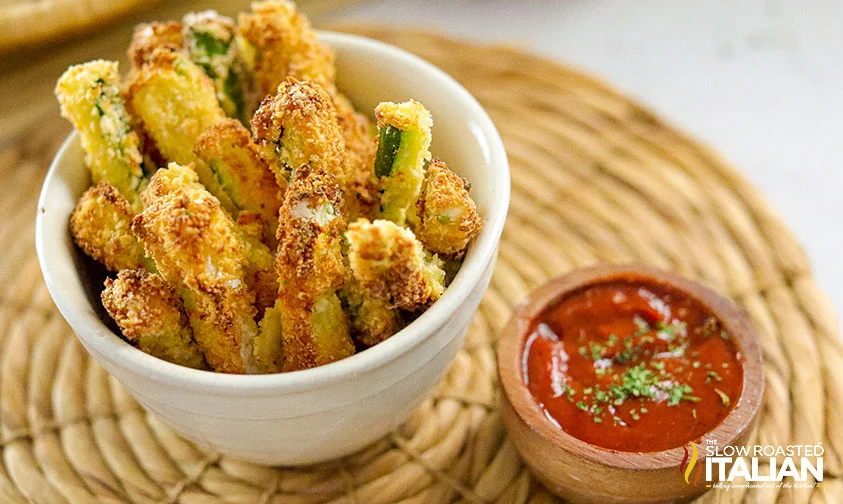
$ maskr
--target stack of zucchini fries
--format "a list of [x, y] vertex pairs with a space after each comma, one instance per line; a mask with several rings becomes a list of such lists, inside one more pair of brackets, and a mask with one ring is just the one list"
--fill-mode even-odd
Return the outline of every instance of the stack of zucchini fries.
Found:
[[421, 103], [381, 103], [374, 112], [374, 125], [336, 87], [332, 49], [320, 42], [304, 16], [286, 0], [255, 3], [235, 21], [211, 11], [187, 14], [182, 21], [138, 25], [128, 51], [131, 67], [122, 79], [116, 62], [98, 60], [68, 68], [55, 87], [63, 115], [77, 128], [93, 183], [71, 215], [70, 230], [80, 249], [110, 271], [101, 300], [128, 342], [152, 355], [183, 366], [228, 373], [269, 373], [305, 369], [335, 361], [389, 338], [435, 302], [455, 275], [469, 245], [483, 225], [466, 182], [430, 153], [432, 117]]

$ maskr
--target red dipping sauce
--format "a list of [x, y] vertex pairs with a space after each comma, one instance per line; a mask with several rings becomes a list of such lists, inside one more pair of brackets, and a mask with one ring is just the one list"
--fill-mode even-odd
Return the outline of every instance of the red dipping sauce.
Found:
[[557, 300], [533, 320], [523, 351], [525, 383], [550, 420], [570, 435], [597, 446], [626, 452], [654, 452], [679, 447], [690, 441], [697, 441], [723, 421], [741, 396], [743, 379], [742, 358], [739, 349], [718, 318], [698, 300], [679, 290], [664, 284], [639, 280], [613, 280], [584, 287]]

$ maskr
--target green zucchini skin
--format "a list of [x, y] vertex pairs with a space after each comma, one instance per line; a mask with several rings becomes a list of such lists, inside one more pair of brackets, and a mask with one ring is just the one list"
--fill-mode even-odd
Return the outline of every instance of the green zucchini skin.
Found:
[[415, 206], [424, 176], [425, 165], [430, 159], [431, 130], [433, 123], [430, 113], [422, 104], [413, 100], [401, 103], [381, 102], [375, 109], [379, 132], [379, 142], [376, 157], [375, 173], [378, 177], [380, 193], [380, 208], [379, 217], [392, 221], [402, 226], [408, 223], [414, 227], [419, 219], [415, 214]]
[[236, 25], [230, 18], [209, 12], [187, 14], [184, 19], [183, 39], [190, 59], [202, 69], [213, 81], [218, 100], [226, 115], [239, 120], [248, 127], [251, 112], [248, 107], [247, 92], [249, 88], [249, 79], [235, 40]]
[[377, 177], [383, 177], [392, 175], [395, 168], [394, 163], [398, 149], [401, 143], [402, 131], [396, 127], [388, 124], [386, 127], [379, 130], [379, 139], [378, 148], [375, 161], [375, 173]]

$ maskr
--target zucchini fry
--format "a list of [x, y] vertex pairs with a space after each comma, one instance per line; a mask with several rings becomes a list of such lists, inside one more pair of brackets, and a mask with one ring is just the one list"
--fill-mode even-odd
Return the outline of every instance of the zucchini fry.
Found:
[[279, 87], [290, 78], [303, 81], [314, 81], [324, 88], [333, 103], [351, 166], [359, 181], [356, 191], [363, 202], [374, 202], [371, 186], [371, 167], [376, 148], [373, 133], [367, 117], [356, 112], [350, 101], [336, 89], [334, 81], [335, 72], [333, 52], [329, 46], [320, 43], [317, 35], [306, 18], [298, 11], [293, 3], [285, 0], [252, 3], [252, 13], [242, 13], [239, 18], [239, 39], [244, 57], [255, 76], [260, 97], [275, 94]]
[[[239, 215], [234, 231], [238, 238], [242, 242], [246, 252], [247, 262], [245, 266], [246, 284], [256, 296], [255, 303], [258, 317], [262, 317], [266, 309], [272, 307], [276, 300], [279, 287], [277, 274], [275, 270], [275, 258], [269, 247], [262, 242], [264, 227], [261, 222], [259, 215], [242, 210]], [[273, 241], [277, 240], [273, 236]]]
[[338, 360], [354, 353], [347, 317], [343, 311], [337, 292], [343, 283], [345, 273], [341, 253], [341, 234], [346, 222], [339, 212], [342, 204], [342, 193], [330, 174], [305, 165], [295, 170], [279, 214], [279, 246], [276, 265], [281, 286], [278, 305], [283, 327], [283, 370], [289, 371], [309, 368]]
[[120, 80], [117, 63], [99, 60], [72, 66], [59, 78], [55, 91], [61, 106], [61, 114], [71, 122], [79, 132], [82, 146], [86, 153], [86, 160], [94, 183], [105, 181], [115, 187], [129, 203], [131, 207], [137, 209], [139, 202], [138, 194], [148, 181], [144, 176], [138, 135], [134, 132], [120, 92]]
[[469, 195], [470, 184], [454, 173], [439, 158], [434, 158], [427, 168], [416, 207], [419, 223], [416, 229], [417, 236], [425, 247], [433, 252], [449, 256], [462, 256], [469, 242], [482, 230], [483, 223], [477, 212], [476, 205]]
[[155, 50], [159, 48], [173, 52], [181, 52], [185, 46], [182, 36], [183, 24], [175, 22], [167, 22], [165, 23], [148, 23], [140, 24], [135, 27], [128, 51], [128, 57], [133, 69], [138, 69], [151, 60], [151, 56]]
[[341, 298], [345, 301], [351, 324], [354, 339], [364, 346], [372, 346], [390, 337], [399, 331], [404, 325], [400, 312], [396, 309], [389, 306], [387, 302], [374, 296], [367, 290], [363, 288], [357, 279], [352, 276], [347, 278], [341, 292]]
[[249, 211], [258, 215], [263, 227], [263, 242], [274, 249], [276, 245], [275, 233], [278, 226], [277, 214], [281, 204], [281, 193], [276, 183], [272, 172], [260, 154], [248, 131], [236, 119], [224, 119], [200, 134], [193, 152], [217, 174], [223, 190], [229, 195], [238, 209]]
[[79, 247], [88, 255], [104, 265], [109, 270], [115, 272], [125, 269], [145, 268], [154, 272], [154, 263], [144, 256], [143, 246], [131, 232], [131, 223], [134, 215], [127, 201], [112, 185], [102, 181], [90, 188], [83, 194], [71, 216], [70, 223], [71, 234]]
[[300, 13], [292, 2], [285, 0], [269, 0], [269, 1], [251, 3], [252, 13], [240, 13], [238, 20], [239, 39], [247, 66], [252, 70], [260, 96], [263, 97], [275, 93], [278, 86], [290, 77], [300, 80], [316, 81], [323, 85], [333, 83], [335, 70], [333, 62], [334, 56], [331, 48], [319, 42], [316, 32], [312, 30], [306, 17]]
[[345, 235], [350, 244], [348, 256], [350, 269], [357, 281], [375, 297], [385, 302], [391, 307], [409, 310], [417, 310], [425, 307], [438, 299], [444, 289], [445, 273], [442, 268], [442, 261], [435, 255], [428, 254], [410, 230], [399, 226], [391, 221], [381, 220], [370, 222], [364, 218], [349, 225]]
[[118, 325], [125, 337], [142, 351], [170, 362], [197, 369], [209, 369], [193, 337], [188, 320], [183, 311], [182, 301], [173, 290], [160, 276], [141, 270], [125, 270], [119, 271], [116, 279], [106, 279], [105, 288], [101, 296], [103, 305]]
[[424, 164], [431, 156], [430, 151], [432, 119], [430, 114], [424, 106], [413, 100], [404, 103], [382, 102], [375, 109], [379, 134], [378, 148], [374, 166], [375, 174], [379, 179], [381, 194], [381, 216], [403, 226], [407, 222], [415, 226], [417, 219], [415, 215], [415, 202], [418, 196], [424, 176]]
[[350, 170], [353, 175], [349, 189], [356, 198], [355, 212], [349, 214], [350, 218], [365, 217], [375, 217], [379, 200], [378, 182], [373, 169], [377, 146], [376, 139], [377, 131], [366, 116], [357, 113], [348, 99], [340, 93], [335, 92], [332, 96], [338, 122], [344, 141]]
[[251, 342], [258, 330], [255, 322], [254, 293], [247, 287], [245, 270], [247, 262], [246, 250], [235, 230], [235, 224], [221, 208], [219, 202], [198, 182], [196, 173], [189, 167], [171, 163], [169, 168], [160, 170], [153, 176], [150, 186], [143, 196], [147, 208], [133, 220], [132, 230], [144, 245], [147, 253], [153, 258], [162, 277], [181, 295], [196, 341], [206, 360], [214, 370], [229, 373], [256, 372]]
[[255, 105], [256, 94], [251, 90], [250, 79], [235, 42], [236, 28], [234, 21], [228, 17], [222, 16], [212, 10], [198, 13], [189, 13], [183, 17], [183, 37], [186, 48], [191, 60], [204, 70], [213, 82], [217, 98], [226, 115], [237, 119], [247, 126]]
[[329, 96], [319, 84], [291, 79], [279, 86], [277, 94], [265, 99], [252, 119], [252, 131], [265, 159], [278, 159], [279, 163], [273, 166], [279, 186], [285, 187], [295, 171], [304, 166], [310, 166], [314, 171], [326, 173], [344, 191], [353, 179], [333, 105]]
[[200, 134], [209, 127], [224, 119], [225, 115], [218, 102], [213, 84], [200, 68], [184, 55], [165, 48], [158, 48], [153, 51], [144, 65], [132, 71], [127, 80], [127, 101], [133, 116], [138, 119], [146, 137], [152, 141], [165, 160], [185, 165], [193, 163], [201, 182], [220, 202], [225, 210], [233, 215], [237, 215], [237, 207], [223, 189], [224, 176], [217, 174], [194, 154], [193, 148]]

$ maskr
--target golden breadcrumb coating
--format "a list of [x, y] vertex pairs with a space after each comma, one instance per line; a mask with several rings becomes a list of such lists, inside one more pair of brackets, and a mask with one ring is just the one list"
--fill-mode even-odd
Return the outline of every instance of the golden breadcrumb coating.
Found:
[[160, 276], [141, 270], [125, 270], [120, 271], [116, 279], [107, 279], [101, 297], [104, 306], [120, 328], [125, 338], [142, 350], [147, 353], [173, 363], [198, 369], [207, 369], [207, 365], [193, 337], [188, 320], [183, 311], [182, 301]]
[[160, 48], [153, 51], [143, 66], [132, 70], [127, 79], [126, 94], [130, 112], [138, 121], [138, 126], [165, 160], [185, 165], [193, 163], [203, 185], [219, 200], [225, 210], [235, 215], [238, 209], [223, 189], [222, 185], [210, 168], [194, 154], [193, 148], [202, 132], [224, 119], [225, 115], [217, 100], [213, 83], [205, 73], [185, 55], [165, 48]]
[[217, 371], [232, 373], [255, 372], [251, 343], [257, 332], [255, 320], [254, 295], [247, 287], [245, 273], [247, 254], [242, 241], [238, 239], [233, 221], [221, 208], [219, 202], [198, 182], [196, 174], [191, 168], [171, 163], [169, 168], [159, 170], [153, 177], [148, 190], [143, 196], [147, 207], [133, 221], [132, 230], [144, 244], [147, 254], [153, 258], [161, 275], [182, 297], [197, 342], [207, 362]]
[[279, 304], [283, 325], [283, 370], [288, 371], [313, 367], [343, 358], [354, 353], [354, 347], [349, 334], [348, 322], [336, 293], [343, 283], [345, 273], [341, 253], [341, 235], [346, 223], [339, 211], [342, 204], [342, 195], [339, 187], [330, 174], [304, 165], [294, 171], [279, 213], [278, 250], [276, 265], [281, 286], [279, 293]]
[[476, 205], [469, 195], [470, 184], [454, 173], [437, 157], [428, 166], [416, 206], [419, 223], [416, 229], [416, 235], [425, 247], [432, 252], [452, 256], [461, 256], [469, 243], [482, 229], [483, 223], [477, 212]]
[[341, 296], [346, 302], [354, 339], [364, 346], [372, 346], [389, 338], [403, 327], [403, 321], [399, 310], [390, 306], [386, 301], [372, 295], [368, 290], [364, 289], [356, 279], [352, 276], [347, 278], [341, 292]]
[[382, 102], [376, 108], [377, 125], [382, 134], [378, 143], [382, 141], [384, 132], [388, 127], [395, 128], [400, 131], [400, 143], [396, 146], [394, 151], [384, 152], [383, 145], [379, 145], [376, 164], [377, 175], [380, 181], [381, 199], [381, 216], [403, 226], [407, 221], [414, 227], [417, 223], [415, 204], [424, 176], [424, 165], [431, 157], [429, 150], [431, 139], [432, 117], [424, 106], [413, 99], [402, 103]]
[[131, 121], [120, 92], [120, 79], [117, 62], [98, 60], [69, 67], [58, 80], [55, 92], [61, 107], [61, 114], [70, 121], [79, 132], [81, 144], [86, 153], [86, 161], [94, 183], [105, 181], [115, 187], [134, 209], [138, 203], [138, 193], [147, 182], [144, 176], [138, 135], [132, 130]]
[[269, 1], [252, 4], [253, 13], [241, 14], [239, 20], [240, 40], [246, 47], [242, 52], [253, 56], [248, 58], [256, 78], [259, 97], [275, 94], [279, 86], [290, 78], [318, 83], [331, 98], [348, 155], [360, 199], [370, 207], [375, 201], [372, 191], [371, 167], [376, 147], [374, 133], [367, 117], [356, 112], [350, 101], [336, 89], [334, 81], [335, 70], [331, 48], [319, 42], [317, 34], [291, 1]]
[[349, 225], [345, 234], [350, 244], [348, 255], [350, 269], [361, 285], [376, 297], [388, 303], [389, 306], [409, 310], [416, 310], [425, 307], [439, 298], [444, 289], [444, 273], [441, 260], [435, 255], [426, 254], [421, 244], [415, 237], [411, 231], [387, 220], [378, 220], [371, 222], [365, 219], [361, 219]]
[[[246, 211], [240, 211], [238, 217], [237, 223], [232, 225], [232, 231], [241, 243], [246, 253], [247, 262], [244, 267], [246, 285], [256, 296], [255, 304], [258, 316], [262, 315], [264, 309], [273, 305], [277, 296], [278, 288], [278, 278], [275, 269], [275, 259], [270, 249], [262, 243], [263, 228], [259, 215]], [[148, 206], [157, 199], [166, 195], [176, 187], [193, 184], [196, 178], [196, 174], [183, 170], [171, 170], [164, 174], [160, 174], [158, 183], [150, 185], [142, 194], [143, 203]]]
[[306, 17], [298, 11], [294, 3], [284, 0], [271, 0], [251, 4], [252, 12], [239, 14], [238, 27], [246, 63], [251, 68], [261, 97], [274, 93], [279, 85], [290, 77], [301, 80], [312, 80], [323, 84], [333, 82], [335, 70], [333, 62], [334, 56], [331, 48], [319, 42], [316, 32], [312, 30]]
[[374, 174], [373, 168], [377, 147], [376, 139], [377, 131], [366, 116], [356, 112], [350, 101], [342, 93], [335, 92], [333, 103], [336, 110], [336, 116], [344, 140], [350, 172], [352, 173], [349, 190], [357, 198], [356, 207], [352, 209], [351, 217], [374, 217], [378, 209], [379, 196], [378, 181]]
[[329, 174], [344, 191], [352, 177], [334, 107], [324, 89], [319, 84], [291, 79], [279, 86], [278, 93], [265, 99], [256, 112], [252, 120], [253, 134], [265, 158], [279, 157], [280, 163], [274, 167], [280, 170], [275, 177], [283, 184], [290, 179], [293, 172], [302, 166], [309, 165], [312, 169]]
[[240, 122], [234, 119], [225, 119], [207, 129], [200, 135], [193, 151], [205, 162], [216, 175], [225, 191], [239, 209], [255, 213], [260, 217], [264, 233], [263, 242], [274, 249], [276, 245], [275, 235], [278, 221], [277, 215], [282, 201], [281, 192], [275, 181], [273, 173], [258, 151], [257, 146], [246, 129]]
[[143, 246], [131, 232], [131, 223], [134, 216], [125, 198], [111, 185], [105, 182], [101, 182], [86, 191], [81, 197], [71, 216], [70, 223], [71, 233], [76, 243], [85, 253], [104, 265], [108, 269], [115, 272], [124, 269], [134, 269], [146, 267], [154, 268], [152, 262], [144, 256]]
[[155, 50], [160, 48], [174, 52], [181, 51], [185, 48], [182, 36], [183, 27], [181, 23], [173, 22], [160, 23], [156, 22], [139, 24], [135, 27], [128, 51], [128, 56], [133, 68], [137, 69], [146, 64]]

